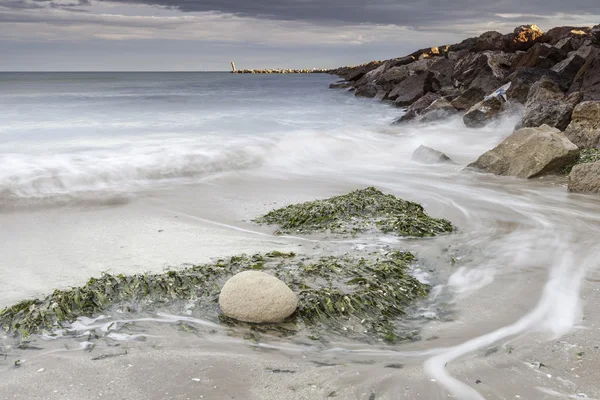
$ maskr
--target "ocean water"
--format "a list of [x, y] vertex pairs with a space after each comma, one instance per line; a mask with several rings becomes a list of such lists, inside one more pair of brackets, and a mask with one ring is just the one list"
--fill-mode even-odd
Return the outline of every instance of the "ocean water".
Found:
[[[156, 272], [221, 256], [277, 249], [316, 253], [391, 247], [412, 250], [423, 262], [414, 273], [434, 284], [432, 308], [421, 310], [423, 341], [382, 349], [358, 343], [332, 343], [324, 348], [277, 342], [276, 349], [291, 352], [290, 361], [336, 353], [348, 364], [359, 353], [415, 364], [403, 378], [368, 370], [344, 385], [344, 378], [333, 373], [328, 380], [359, 394], [375, 380], [381, 386], [378, 398], [393, 398], [413, 380], [428, 398], [446, 398], [450, 394], [462, 399], [513, 398], [515, 393], [536, 394], [551, 392], [577, 396], [575, 389], [563, 389], [560, 382], [529, 383], [531, 368], [516, 360], [480, 363], [467, 358], [521, 337], [521, 351], [542, 351], [538, 335], [555, 339], [600, 320], [581, 300], [597, 293], [600, 226], [600, 200], [593, 196], [568, 194], [564, 177], [527, 181], [472, 172], [463, 168], [512, 133], [518, 115], [480, 129], [467, 129], [458, 117], [437, 124], [392, 126], [391, 122], [403, 113], [397, 108], [327, 87], [337, 78], [329, 75], [234, 75], [226, 73], [0, 73], [0, 306], [82, 283], [106, 270], [115, 273]], [[257, 226], [248, 221], [270, 209], [295, 202], [332, 196], [369, 185], [422, 204], [432, 216], [449, 218], [458, 229], [457, 234], [428, 240], [411, 240], [388, 237], [342, 242], [330, 239], [315, 242], [311, 238], [274, 236], [271, 228]], [[444, 152], [456, 163], [426, 166], [411, 160], [411, 153], [422, 143]], [[194, 344], [205, 351], [242, 352], [226, 333]], [[182, 338], [148, 326], [142, 335], [151, 343], [160, 335], [168, 343]], [[21, 378], [7, 371], [0, 394], [12, 394]], [[475, 369], [490, 380], [483, 395], [468, 372]], [[517, 392], [494, 377], [523, 377]], [[127, 336], [115, 331], [106, 341], [122, 342]], [[598, 390], [587, 382], [568, 377], [587, 390]], [[576, 337], [579, 347], [589, 344], [587, 337]], [[557, 357], [543, 363], [558, 365], [564, 358]], [[46, 354], [38, 362], [59, 362]], [[446, 368], [449, 362], [459, 366], [450, 374]]]

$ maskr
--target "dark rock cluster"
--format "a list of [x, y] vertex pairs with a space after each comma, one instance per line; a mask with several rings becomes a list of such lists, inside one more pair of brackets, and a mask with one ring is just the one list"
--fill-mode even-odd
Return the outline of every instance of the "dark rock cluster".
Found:
[[[330, 86], [352, 90], [355, 95], [389, 102], [406, 110], [393, 124], [413, 122], [430, 123], [461, 114], [467, 128], [481, 128], [508, 113], [517, 112], [522, 116], [513, 136], [497, 148], [483, 155], [483, 162], [475, 162], [471, 166], [483, 171], [506, 175], [533, 177], [572, 169], [576, 155], [571, 144], [579, 150], [600, 148], [600, 24], [593, 27], [558, 26], [544, 33], [535, 25], [524, 25], [507, 34], [491, 31], [455, 44], [422, 49], [404, 57], [383, 61], [375, 61], [355, 67], [343, 67], [331, 71], [344, 79]], [[596, 177], [585, 176], [586, 182], [597, 181], [598, 185], [586, 183], [585, 187], [600, 187], [599, 167], [574, 168], [578, 175], [596, 173]], [[517, 155], [524, 162], [539, 160], [539, 165], [518, 165]], [[486, 167], [485, 158], [495, 161], [494, 167]], [[578, 187], [572, 175], [570, 188]]]

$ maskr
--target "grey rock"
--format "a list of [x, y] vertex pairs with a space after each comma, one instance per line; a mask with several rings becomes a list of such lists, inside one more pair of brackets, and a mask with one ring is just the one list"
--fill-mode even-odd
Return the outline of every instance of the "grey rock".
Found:
[[356, 88], [355, 95], [355, 96], [362, 97], [372, 98], [376, 96], [379, 90], [379, 87], [373, 83], [370, 83]]
[[443, 153], [429, 147], [421, 145], [413, 152], [412, 160], [422, 163], [429, 164], [453, 163], [449, 157]]
[[566, 100], [564, 95], [556, 83], [545, 77], [539, 81], [532, 85], [528, 95], [528, 99], [525, 105], [525, 111], [519, 127], [537, 127], [545, 124], [549, 126], [557, 128], [562, 131], [566, 129], [570, 122], [574, 104]]
[[329, 87], [331, 89], [345, 89], [351, 87], [352, 87], [352, 83], [344, 80], [330, 84]]
[[474, 128], [483, 127], [496, 118], [503, 108], [504, 102], [499, 96], [494, 97], [489, 97], [476, 104], [467, 111], [463, 117], [463, 121], [467, 127]]
[[568, 92], [573, 92], [578, 91], [582, 93], [584, 101], [600, 100], [600, 49], [591, 46], [590, 53], [585, 63], [573, 80], [573, 83]]
[[394, 87], [394, 89], [389, 93], [388, 98], [394, 100], [394, 104], [398, 106], [409, 106], [420, 98], [426, 93], [432, 90], [434, 83], [434, 74], [431, 72], [422, 72], [422, 73], [408, 77]]
[[561, 76], [556, 72], [550, 70], [539, 68], [519, 68], [518, 70], [509, 75], [507, 79], [511, 82], [511, 86], [507, 91], [507, 96], [509, 101], [524, 104], [526, 103], [530, 88], [535, 83], [545, 77], [555, 82], [565, 92], [571, 84], [569, 79]]
[[409, 76], [416, 75], [429, 69], [431, 65], [438, 61], [435, 59], [426, 59], [422, 60], [419, 60], [412, 63], [392, 67], [387, 70], [377, 79], [376, 83], [381, 86], [394, 85], [398, 84]]
[[591, 30], [590, 34], [596, 44], [600, 44], [600, 24], [595, 26], [591, 29]]
[[441, 98], [434, 101], [431, 105], [424, 109], [418, 119], [422, 122], [432, 122], [444, 119], [454, 115], [458, 114], [458, 110], [445, 98]]
[[479, 88], [474, 87], [468, 89], [457, 97], [451, 103], [457, 110], [462, 111], [468, 110], [476, 104], [483, 100], [485, 96], [485, 92]]
[[520, 67], [539, 68], [544, 68], [548, 69], [550, 68], [567, 57], [567, 53], [547, 43], [537, 43], [527, 51], [515, 64], [513, 70], [515, 70]]
[[544, 33], [541, 39], [542, 42], [559, 47], [558, 44], [567, 40], [572, 40], [572, 44], [578, 47], [585, 40], [589, 38], [589, 34], [591, 30], [589, 27], [562, 26], [550, 29], [548, 32]]
[[571, 83], [582, 67], [583, 67], [586, 62], [586, 59], [575, 52], [571, 52], [566, 59], [558, 63], [550, 69], [563, 77], [568, 78]]
[[244, 271], [233, 276], [224, 284], [219, 297], [219, 304], [222, 311], [226, 316], [241, 321], [255, 323], [274, 323], [281, 322], [294, 313], [298, 304], [298, 298], [285, 283], [273, 276], [259, 271]]
[[569, 176], [568, 189], [571, 192], [600, 194], [600, 161], [597, 162], [581, 164], [574, 166]]
[[510, 54], [499, 52], [486, 51], [481, 53], [471, 53], [456, 62], [452, 78], [456, 86], [465, 90], [471, 88], [476, 88], [480, 89], [485, 93], [490, 93], [498, 87], [502, 85], [506, 79], [514, 62], [519, 58], [518, 54]]
[[585, 101], [576, 105], [573, 111], [571, 122], [565, 131], [565, 135], [569, 138], [569, 140], [581, 148], [600, 148], [600, 101]]
[[572, 165], [577, 159], [579, 151], [578, 147], [569, 141], [567, 137], [557, 129], [546, 125], [536, 128], [522, 128], [514, 133], [493, 149], [483, 154], [476, 162], [472, 163], [468, 167], [481, 171], [506, 176], [513, 176], [521, 178], [532, 178], [549, 174], [561, 173], [566, 167]]
[[432, 104], [436, 100], [440, 99], [441, 95], [437, 93], [429, 92], [420, 98], [409, 107], [404, 115], [394, 122], [393, 124], [398, 124], [406, 122], [413, 120], [419, 116], [422, 112], [424, 110]]

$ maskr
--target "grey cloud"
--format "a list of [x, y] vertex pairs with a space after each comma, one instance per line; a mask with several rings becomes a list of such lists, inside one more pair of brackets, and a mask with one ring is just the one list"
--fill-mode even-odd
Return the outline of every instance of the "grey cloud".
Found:
[[442, 25], [451, 22], [479, 22], [483, 20], [502, 20], [496, 14], [509, 12], [523, 14], [547, 15], [556, 13], [597, 14], [599, 10], [598, 0], [573, 0], [569, 1], [559, 0], [445, 0], [97, 0], [131, 4], [141, 4], [166, 7], [188, 12], [214, 11], [248, 17], [267, 18], [281, 20], [300, 20], [313, 22], [336, 21], [343, 23], [367, 23], [390, 24], [407, 26], [428, 25]]

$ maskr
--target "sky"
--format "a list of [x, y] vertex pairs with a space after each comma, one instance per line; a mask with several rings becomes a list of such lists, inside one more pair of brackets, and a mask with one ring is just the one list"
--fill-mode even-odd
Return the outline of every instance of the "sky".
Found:
[[590, 26], [600, 23], [600, 0], [254, 0], [0, 0], [0, 71], [209, 71], [228, 70], [230, 61], [235, 61], [237, 68], [330, 68], [402, 56], [420, 48], [454, 43], [490, 30], [509, 33], [518, 25], [534, 23], [544, 30], [563, 25]]

